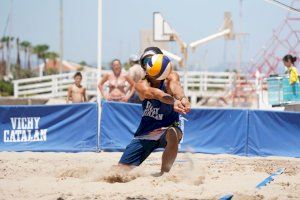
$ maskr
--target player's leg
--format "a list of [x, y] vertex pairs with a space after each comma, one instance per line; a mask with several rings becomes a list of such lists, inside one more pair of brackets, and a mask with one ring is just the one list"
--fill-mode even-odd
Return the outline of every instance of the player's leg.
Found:
[[182, 133], [181, 130], [175, 127], [170, 127], [166, 132], [165, 138], [166, 142], [165, 150], [164, 151], [162, 157], [161, 173], [168, 172], [169, 172], [176, 158], [178, 151], [178, 146], [180, 141], [182, 137]]
[[133, 139], [129, 145], [126, 148], [119, 162], [119, 165], [123, 166], [125, 168], [129, 169], [135, 166], [139, 166], [151, 153], [156, 147], [157, 143], [155, 141], [147, 140]]

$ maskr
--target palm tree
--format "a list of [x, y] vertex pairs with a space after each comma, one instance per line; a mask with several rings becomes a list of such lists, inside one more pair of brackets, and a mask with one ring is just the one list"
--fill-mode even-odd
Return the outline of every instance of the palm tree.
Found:
[[46, 59], [48, 59], [53, 60], [54, 64], [54, 66], [56, 66], [57, 60], [57, 59], [59, 56], [59, 54], [55, 52], [46, 52], [46, 56], [45, 54]]
[[10, 57], [11, 43], [14, 39], [14, 37], [8, 36], [3, 36], [1, 39], [1, 41], [4, 45], [5, 43], [6, 49], [7, 60], [6, 61], [7, 63], [6, 72], [7, 70], [6, 74], [9, 75], [10, 73]]
[[17, 52], [16, 65], [15, 67], [16, 71], [16, 75], [18, 79], [20, 76], [21, 63], [20, 56], [20, 45], [19, 38], [16, 39]]
[[7, 64], [6, 60], [4, 59], [5, 47], [7, 46], [8, 38], [9, 37], [4, 36], [1, 38], [2, 50], [2, 59], [4, 66], [6, 70], [5, 69], [5, 74], [7, 74], [8, 73]]
[[[30, 61], [30, 55], [31, 43], [28, 41], [22, 41], [20, 44], [21, 47], [24, 52], [24, 59], [25, 67], [27, 63], [27, 65], [28, 70], [31, 70]], [[27, 59], [27, 62], [26, 61]]]
[[4, 49], [6, 45], [8, 38], [5, 36], [3, 36], [0, 41], [2, 45], [3, 50], [2, 51], [2, 60], [4, 60]]
[[4, 54], [4, 46], [2, 42], [0, 40], [0, 47], [1, 53], [2, 57], [1, 55], [0, 66], [0, 79], [2, 79], [4, 74], [5, 74], [5, 69]]
[[1, 54], [2, 55], [1, 58], [1, 63], [4, 62], [4, 44], [2, 43], [2, 39], [0, 42], [0, 46]]
[[40, 44], [42, 45], [38, 45], [34, 46], [33, 51], [37, 56], [37, 61], [39, 65], [39, 60], [42, 59], [44, 63], [45, 68], [46, 66], [46, 56], [45, 56], [47, 51], [49, 48], [49, 46], [45, 44]]
[[59, 56], [59, 54], [55, 52], [46, 52], [45, 57], [47, 58], [45, 59], [53, 60], [53, 62], [54, 68], [50, 69], [47, 69], [51, 71], [48, 71], [45, 73], [49, 74], [49, 75], [58, 73], [57, 69], [55, 67], [57, 63], [57, 59]]

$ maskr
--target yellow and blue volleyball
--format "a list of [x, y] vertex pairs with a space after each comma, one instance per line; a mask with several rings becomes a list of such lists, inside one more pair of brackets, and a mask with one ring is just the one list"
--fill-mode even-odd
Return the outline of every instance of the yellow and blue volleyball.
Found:
[[162, 54], [154, 54], [148, 61], [146, 67], [146, 74], [156, 79], [157, 80], [163, 80], [167, 78], [170, 73], [172, 68], [171, 65], [170, 59]]

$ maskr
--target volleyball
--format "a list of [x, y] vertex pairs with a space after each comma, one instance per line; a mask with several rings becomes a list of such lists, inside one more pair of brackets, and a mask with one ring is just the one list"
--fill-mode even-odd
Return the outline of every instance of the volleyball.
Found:
[[148, 61], [146, 67], [146, 73], [157, 80], [163, 80], [167, 78], [171, 71], [171, 64], [170, 59], [162, 54], [154, 54]]

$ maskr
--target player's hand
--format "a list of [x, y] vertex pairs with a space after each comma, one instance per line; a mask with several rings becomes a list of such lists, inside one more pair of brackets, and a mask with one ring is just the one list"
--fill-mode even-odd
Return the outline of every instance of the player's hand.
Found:
[[184, 107], [184, 109], [186, 113], [190, 112], [191, 106], [189, 101], [187, 97], [183, 97], [181, 100], [181, 102]]
[[184, 107], [181, 102], [182, 101], [176, 100], [175, 100], [174, 104], [173, 108], [174, 106], [174, 111], [179, 113], [182, 114], [186, 114]]

